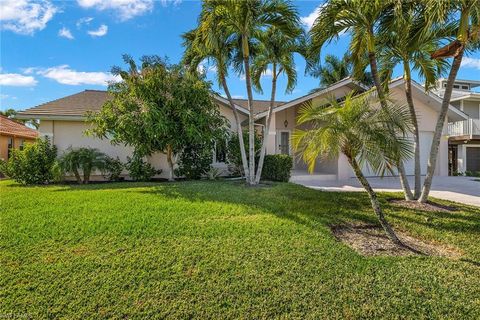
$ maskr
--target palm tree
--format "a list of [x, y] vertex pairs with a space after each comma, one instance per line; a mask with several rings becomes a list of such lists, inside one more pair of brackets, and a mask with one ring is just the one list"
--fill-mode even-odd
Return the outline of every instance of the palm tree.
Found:
[[[250, 66], [253, 56], [251, 49], [251, 44], [257, 40], [263, 29], [270, 27], [275, 27], [288, 36], [295, 37], [297, 32], [298, 16], [297, 11], [290, 2], [283, 0], [246, 0], [242, 1], [232, 0], [205, 0], [202, 6], [202, 10], [200, 22], [198, 28], [202, 34], [207, 34], [213, 30], [224, 30], [227, 39], [233, 39], [237, 45], [236, 49], [241, 57], [243, 62], [243, 66], [237, 66], [237, 71], [244, 73], [248, 100], [249, 118], [249, 167], [247, 180], [250, 185], [255, 184], [254, 115], [251, 71]], [[209, 41], [208, 36], [204, 41]]]
[[[199, 29], [195, 29], [183, 34], [185, 51], [183, 59], [183, 63], [193, 72], [197, 72], [202, 65], [206, 60], [216, 67], [217, 82], [223, 88], [230, 106], [233, 112], [238, 136], [243, 136], [243, 132], [240, 119], [228, 86], [226, 79], [228, 75], [229, 66], [232, 62], [232, 58], [234, 46], [231, 40], [227, 38], [225, 32], [222, 30], [213, 29], [205, 34]], [[239, 139], [240, 150], [241, 158], [245, 176], [249, 177], [249, 170], [245, 148], [245, 144], [243, 139]]]
[[[96, 149], [92, 148], [83, 148], [73, 149], [69, 148], [61, 158], [60, 161], [60, 165], [64, 172], [69, 172], [73, 173], [76, 178], [78, 184], [88, 184], [90, 180], [90, 175], [93, 170], [100, 170], [104, 168], [106, 158], [105, 154]], [[79, 171], [82, 170], [83, 178], [83, 183]]]
[[[414, 152], [414, 174], [415, 178], [413, 199], [419, 199], [421, 191], [420, 141], [419, 133], [418, 121], [412, 94], [412, 69], [425, 79], [425, 89], [428, 90], [434, 85], [439, 77], [443, 74], [447, 64], [445, 61], [432, 59], [429, 54], [438, 48], [442, 39], [451, 32], [450, 27], [446, 26], [425, 29], [425, 16], [421, 14], [422, 8], [417, 4], [407, 3], [401, 3], [402, 7], [398, 10], [392, 10], [388, 12], [382, 17], [381, 30], [381, 49], [380, 58], [382, 69], [382, 77], [388, 82], [391, 78], [393, 70], [396, 65], [402, 65], [406, 99], [410, 112], [413, 124]], [[407, 201], [410, 197], [406, 194]]]
[[427, 14], [429, 21], [428, 26], [452, 20], [456, 23], [456, 38], [448, 44], [432, 53], [431, 56], [433, 59], [442, 60], [453, 57], [453, 61], [450, 70], [446, 85], [441, 108], [437, 121], [431, 147], [430, 155], [427, 168], [427, 172], [420, 197], [418, 201], [423, 203], [427, 201], [430, 191], [437, 160], [440, 141], [452, 93], [455, 80], [462, 61], [463, 56], [467, 50], [478, 50], [480, 47], [480, 5], [478, 0], [462, 0], [442, 1], [426, 0]]
[[[352, 76], [352, 71], [353, 67], [352, 63], [352, 59], [348, 53], [345, 53], [341, 59], [336, 56], [328, 53], [325, 57], [323, 65], [313, 67], [313, 70], [309, 73], [314, 77], [320, 79], [319, 88], [311, 91], [315, 91], [323, 89], [341, 80]], [[373, 85], [373, 80], [370, 72], [365, 72], [363, 78], [358, 80], [369, 88]]]
[[371, 94], [365, 94], [355, 97], [350, 93], [342, 104], [334, 100], [327, 106], [314, 106], [311, 102], [304, 104], [300, 110], [297, 120], [298, 124], [309, 124], [312, 129], [304, 130], [295, 130], [293, 137], [294, 149], [300, 153], [308, 166], [309, 172], [313, 171], [317, 158], [326, 159], [337, 159], [340, 153], [346, 156], [357, 178], [368, 194], [373, 209], [388, 237], [396, 244], [403, 245], [386, 219], [382, 210], [376, 194], [363, 174], [361, 167], [367, 164], [378, 173], [382, 174], [392, 166], [396, 164], [399, 158], [404, 159], [411, 154], [410, 143], [406, 137], [411, 126], [408, 108], [388, 104], [382, 108], [372, 107], [373, 100]]
[[295, 88], [297, 75], [295, 67], [294, 53], [301, 51], [295, 38], [288, 37], [275, 27], [271, 27], [259, 37], [261, 41], [257, 49], [258, 53], [253, 60], [252, 69], [253, 82], [255, 87], [258, 91], [262, 92], [261, 82], [261, 78], [268, 70], [271, 65], [272, 79], [271, 98], [265, 122], [265, 126], [256, 175], [255, 180], [256, 184], [260, 182], [261, 175], [266, 152], [267, 138], [270, 128], [277, 86], [277, 79], [283, 73], [287, 78], [286, 93], [290, 92]]
[[[323, 45], [339, 37], [339, 35], [345, 32], [351, 32], [351, 37], [350, 48], [353, 66], [353, 74], [355, 78], [362, 78], [367, 65], [369, 65], [375, 87], [382, 107], [386, 109], [387, 103], [385, 89], [382, 85], [377, 60], [378, 26], [386, 10], [392, 10], [394, 0], [387, 0], [383, 1], [375, 0], [371, 1], [359, 0], [332, 0], [323, 6], [310, 31], [311, 44], [310, 53], [310, 59], [314, 59], [320, 55], [320, 51]], [[403, 164], [404, 163], [400, 162], [396, 164], [400, 178], [401, 184], [405, 194], [409, 199], [413, 199]]]

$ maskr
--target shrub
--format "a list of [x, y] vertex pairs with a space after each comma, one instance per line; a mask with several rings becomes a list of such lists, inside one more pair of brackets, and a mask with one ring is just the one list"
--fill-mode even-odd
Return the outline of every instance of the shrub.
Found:
[[222, 169], [211, 166], [210, 165], [210, 169], [207, 171], [206, 175], [209, 180], [216, 180], [220, 177], [223, 172], [223, 170]]
[[60, 162], [57, 160], [56, 160], [53, 165], [51, 170], [52, 174], [52, 179], [55, 183], [59, 183], [65, 180], [65, 173]]
[[[79, 184], [88, 184], [90, 180], [90, 176], [92, 171], [97, 170], [103, 170], [105, 166], [105, 154], [99, 151], [98, 149], [82, 147], [82, 148], [75, 149], [69, 148], [62, 156], [60, 160], [60, 164], [65, 173], [73, 173], [76, 179]], [[80, 171], [83, 176], [83, 182], [80, 175]]]
[[465, 170], [465, 176], [472, 177], [480, 177], [480, 171], [471, 171], [467, 170], [466, 172]]
[[[238, 138], [238, 134], [232, 133], [228, 141], [227, 146], [227, 162], [229, 165], [230, 172], [231, 170], [233, 174], [244, 175], [242, 162], [241, 158], [240, 147]], [[261, 138], [257, 135], [255, 135], [255, 168], [257, 168], [261, 146]], [[249, 158], [249, 141], [248, 132], [243, 132], [243, 136], [246, 152], [247, 162]]]
[[262, 179], [276, 181], [288, 182], [290, 178], [291, 174], [291, 170], [293, 165], [293, 160], [291, 156], [282, 154], [277, 154], [273, 155], [265, 155], [264, 165], [262, 171]]
[[125, 166], [124, 165], [120, 160], [118, 157], [114, 158], [107, 156], [105, 159], [105, 164], [103, 172], [103, 176], [110, 181], [120, 181], [122, 172]]
[[32, 143], [26, 143], [23, 150], [15, 149], [11, 149], [11, 157], [2, 165], [5, 175], [22, 184], [41, 184], [48, 183], [53, 179], [52, 169], [56, 158], [57, 150], [55, 146], [51, 144], [49, 138], [39, 139]]
[[178, 164], [178, 168], [174, 171], [177, 176], [183, 176], [189, 179], [199, 179], [207, 173], [210, 168], [212, 161], [213, 153], [212, 147], [210, 143], [200, 144], [190, 145], [185, 148], [180, 155]]
[[149, 181], [155, 175], [161, 173], [161, 170], [157, 170], [150, 164], [146, 162], [139, 156], [134, 154], [132, 158], [127, 157], [127, 163], [125, 167], [128, 171], [131, 178], [136, 181]]

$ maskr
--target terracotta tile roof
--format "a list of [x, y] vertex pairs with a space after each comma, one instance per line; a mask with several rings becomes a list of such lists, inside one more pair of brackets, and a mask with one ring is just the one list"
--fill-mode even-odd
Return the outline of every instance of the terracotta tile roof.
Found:
[[29, 128], [24, 125], [6, 117], [0, 114], [0, 134], [19, 137], [30, 138], [35, 138], [38, 136], [38, 132], [36, 130]]
[[[103, 105], [108, 99], [108, 92], [99, 90], [86, 90], [81, 92], [42, 104], [19, 113], [20, 116], [26, 116], [30, 117], [41, 116], [75, 116], [79, 117], [84, 116], [87, 111], [99, 111]], [[266, 100], [254, 100], [254, 105], [255, 113], [263, 112], [268, 109], [270, 101]], [[234, 99], [234, 102], [241, 107], [247, 108], [247, 100], [243, 99]], [[283, 104], [285, 102], [276, 102], [276, 106]]]

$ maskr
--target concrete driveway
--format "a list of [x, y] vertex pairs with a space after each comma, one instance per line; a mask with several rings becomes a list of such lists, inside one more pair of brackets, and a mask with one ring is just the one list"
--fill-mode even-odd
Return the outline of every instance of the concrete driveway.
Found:
[[[436, 176], [433, 180], [432, 188], [430, 194], [433, 197], [441, 199], [453, 201], [480, 207], [480, 178], [466, 177], [440, 177]], [[351, 191], [365, 191], [355, 177], [347, 180], [327, 180], [323, 177], [319, 175], [294, 174], [290, 181], [310, 188], [328, 191], [346, 192]], [[374, 189], [381, 192], [402, 192], [398, 177], [390, 177], [378, 178], [367, 178]], [[410, 186], [413, 186], [413, 177], [408, 177]]]

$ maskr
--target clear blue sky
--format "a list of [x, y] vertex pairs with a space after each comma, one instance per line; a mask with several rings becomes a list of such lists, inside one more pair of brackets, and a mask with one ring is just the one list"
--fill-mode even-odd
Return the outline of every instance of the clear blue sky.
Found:
[[[2, 0], [0, 9], [1, 30], [0, 109], [14, 108], [20, 110], [87, 89], [106, 89], [106, 81], [111, 78], [109, 71], [113, 65], [122, 65], [121, 55], [127, 53], [136, 58], [146, 55], [168, 56], [171, 62], [178, 62], [182, 55], [181, 34], [195, 27], [201, 4], [196, 1], [165, 0], [161, 1], [145, 0], [92, 0], [60, 1]], [[288, 100], [305, 94], [317, 86], [318, 81], [304, 74], [304, 61], [297, 56], [298, 85], [291, 95], [284, 95], [284, 81], [279, 82], [278, 100]], [[480, 52], [468, 56], [460, 71], [459, 78], [480, 80]], [[298, 10], [305, 23], [312, 22], [314, 10], [323, 1], [296, 1]], [[340, 56], [346, 51], [349, 39], [348, 35], [343, 35], [337, 43], [331, 44], [324, 49], [322, 55], [330, 53]], [[230, 89], [233, 95], [240, 98], [246, 96], [245, 82], [233, 74], [229, 80]], [[266, 76], [263, 80], [264, 86], [264, 95], [255, 94], [256, 98], [269, 99], [270, 78]], [[208, 77], [213, 80], [213, 70], [209, 70]], [[214, 89], [220, 92], [218, 86], [214, 83]]]

